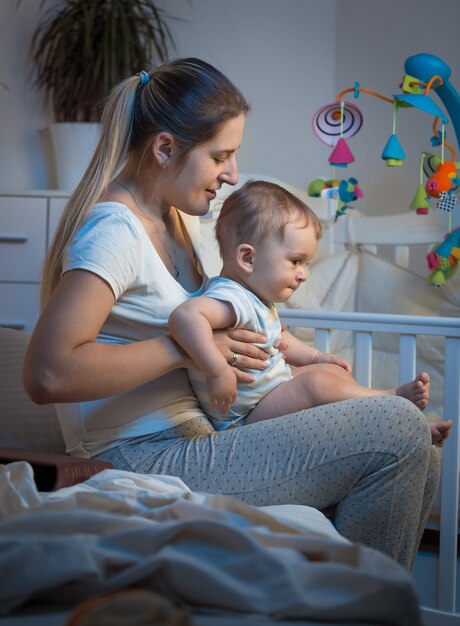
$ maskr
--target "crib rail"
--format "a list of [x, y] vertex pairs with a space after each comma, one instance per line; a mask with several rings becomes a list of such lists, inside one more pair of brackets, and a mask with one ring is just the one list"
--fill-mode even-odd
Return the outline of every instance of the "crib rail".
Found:
[[[399, 335], [399, 382], [415, 377], [416, 363], [416, 340], [418, 335], [440, 336], [445, 338], [444, 359], [444, 415], [453, 420], [452, 432], [443, 449], [441, 486], [440, 537], [438, 580], [438, 607], [437, 620], [441, 612], [449, 614], [452, 620], [456, 611], [457, 544], [458, 540], [458, 505], [460, 436], [459, 432], [460, 410], [460, 319], [454, 318], [378, 314], [357, 312], [312, 312], [294, 309], [279, 309], [281, 320], [290, 327], [307, 327], [315, 329], [315, 346], [322, 351], [329, 351], [331, 330], [354, 331], [355, 360], [354, 374], [360, 385], [371, 386], [373, 333], [394, 333]], [[436, 621], [437, 626], [441, 625], [441, 621]]]
[[332, 198], [326, 190], [322, 199], [325, 205], [326, 218], [323, 236], [323, 245], [329, 254], [333, 254], [341, 246], [352, 247], [356, 245], [365, 246], [370, 251], [377, 255], [379, 245], [394, 245], [394, 263], [409, 269], [411, 248], [417, 244], [423, 244], [427, 246], [427, 251], [435, 244], [442, 240], [449, 229], [448, 221], [445, 212], [441, 211], [435, 212], [431, 211], [425, 215], [419, 215], [414, 212], [407, 212], [391, 216], [374, 211], [369, 215], [352, 212], [348, 213], [335, 222], [334, 218], [338, 206], [337, 199]]

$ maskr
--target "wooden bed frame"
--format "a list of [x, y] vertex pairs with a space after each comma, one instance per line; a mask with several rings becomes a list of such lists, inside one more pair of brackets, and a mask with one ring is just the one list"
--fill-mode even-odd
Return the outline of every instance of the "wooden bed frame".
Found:
[[[329, 351], [331, 331], [336, 330], [352, 331], [354, 338], [354, 374], [360, 384], [368, 386], [372, 385], [372, 354], [373, 336], [378, 333], [394, 333], [399, 335], [399, 382], [414, 378], [416, 373], [417, 336], [423, 335], [444, 337], [444, 415], [449, 416], [454, 422], [451, 435], [443, 449], [442, 467], [440, 523], [436, 531], [439, 541], [436, 581], [424, 581], [438, 586], [434, 591], [435, 607], [423, 607], [423, 618], [426, 626], [449, 626], [460, 623], [460, 617], [456, 605], [457, 579], [459, 460], [460, 448], [459, 422], [460, 416], [460, 319], [452, 317], [432, 317], [382, 314], [359, 312], [313, 312], [284, 308], [279, 310], [282, 320], [290, 327], [309, 327], [315, 329], [315, 345], [322, 351]], [[341, 249], [362, 246], [378, 255], [380, 245], [393, 246], [394, 262], [404, 268], [411, 269], [411, 251], [414, 245], [425, 245], [427, 251], [434, 244], [442, 240], [447, 230], [441, 215], [435, 213], [421, 216], [409, 212], [399, 215], [373, 217], [350, 213], [334, 221], [336, 200], [322, 198], [308, 202], [327, 224], [323, 236], [323, 245], [328, 253], [332, 254]]]

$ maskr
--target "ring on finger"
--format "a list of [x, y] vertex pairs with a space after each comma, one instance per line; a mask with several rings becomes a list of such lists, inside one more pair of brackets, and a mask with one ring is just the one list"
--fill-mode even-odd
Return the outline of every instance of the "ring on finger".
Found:
[[239, 355], [235, 353], [232, 353], [232, 356], [229, 362], [229, 365], [232, 366], [236, 364], [237, 360]]

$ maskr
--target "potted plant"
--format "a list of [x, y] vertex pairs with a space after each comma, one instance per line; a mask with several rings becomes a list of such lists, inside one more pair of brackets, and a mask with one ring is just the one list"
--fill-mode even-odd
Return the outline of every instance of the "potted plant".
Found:
[[[168, 24], [170, 17], [156, 5], [154, 0], [64, 0], [61, 4], [46, 11], [32, 38], [30, 51], [33, 64], [36, 70], [35, 85], [43, 92], [46, 102], [50, 105], [54, 118], [50, 128], [50, 139], [55, 150], [66, 144], [66, 134], [70, 145], [70, 171], [64, 170], [65, 159], [55, 153], [55, 164], [58, 188], [73, 190], [88, 162], [97, 141], [98, 123], [103, 101], [114, 84], [123, 78], [166, 61], [170, 50], [176, 50], [175, 42]], [[83, 149], [83, 161], [79, 164], [75, 160], [77, 144], [81, 144]], [[47, 1], [42, 0], [41, 7]], [[64, 134], [64, 141], [59, 137]]]

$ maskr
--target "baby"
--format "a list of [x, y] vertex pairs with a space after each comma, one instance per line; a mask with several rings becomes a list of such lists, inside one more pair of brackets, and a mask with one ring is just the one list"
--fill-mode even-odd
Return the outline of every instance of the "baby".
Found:
[[[169, 327], [173, 337], [194, 360], [198, 369], [189, 371], [190, 382], [202, 408], [210, 417], [216, 430], [273, 418], [319, 405], [353, 398], [380, 395], [401, 395], [423, 409], [428, 405], [430, 380], [428, 373], [422, 372], [413, 380], [395, 388], [380, 390], [361, 386], [352, 377], [350, 364], [336, 355], [322, 352], [295, 337], [282, 327], [274, 303], [285, 303], [307, 278], [307, 267], [315, 255], [321, 234], [321, 224], [311, 209], [288, 191], [275, 184], [262, 181], [250, 181], [225, 199], [216, 224], [216, 235], [224, 265], [220, 276], [211, 278], [201, 294], [180, 305], [169, 317]], [[267, 336], [266, 343], [259, 345], [270, 354], [263, 371], [250, 370], [255, 377], [255, 382], [238, 384], [233, 367], [237, 354], [228, 362], [214, 344], [212, 330], [230, 327], [247, 328]], [[440, 420], [430, 424], [433, 443], [442, 443], [449, 434], [452, 422]], [[283, 353], [278, 348], [281, 341], [283, 345]]]

